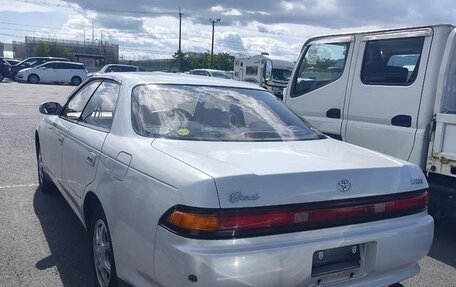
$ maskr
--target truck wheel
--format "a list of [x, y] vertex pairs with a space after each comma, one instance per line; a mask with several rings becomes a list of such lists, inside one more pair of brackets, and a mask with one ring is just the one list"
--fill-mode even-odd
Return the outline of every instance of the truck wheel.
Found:
[[103, 287], [118, 287], [118, 282], [113, 253], [113, 248], [108, 224], [103, 210], [99, 205], [95, 208], [91, 218], [90, 233], [92, 241], [92, 263], [95, 276], [96, 286]]
[[37, 84], [40, 80], [39, 76], [35, 74], [32, 74], [28, 76], [28, 82], [32, 84]]
[[76, 76], [74, 76], [73, 78], [72, 76], [71, 83], [71, 84], [75, 86], [79, 86], [81, 84], [82, 80], [80, 77]]

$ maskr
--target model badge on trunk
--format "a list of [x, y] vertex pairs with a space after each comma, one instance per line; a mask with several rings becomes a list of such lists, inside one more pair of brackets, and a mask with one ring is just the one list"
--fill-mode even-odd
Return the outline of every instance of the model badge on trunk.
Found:
[[350, 181], [347, 180], [347, 179], [344, 179], [340, 180], [337, 184], [337, 189], [342, 192], [346, 192], [350, 190], [351, 189], [351, 185]]
[[243, 194], [240, 192], [231, 192], [229, 196], [229, 201], [232, 203], [236, 203], [240, 201], [257, 200], [260, 198], [259, 194], [257, 193], [247, 194]]

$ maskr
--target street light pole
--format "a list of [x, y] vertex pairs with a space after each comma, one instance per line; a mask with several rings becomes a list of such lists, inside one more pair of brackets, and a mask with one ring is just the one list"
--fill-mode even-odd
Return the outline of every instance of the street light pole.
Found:
[[213, 60], [214, 44], [214, 30], [215, 24], [220, 22], [221, 19], [220, 18], [214, 19], [210, 18], [209, 20], [212, 24], [212, 38], [211, 53], [211, 57], [210, 66], [212, 69], [213, 65]]
[[181, 72], [182, 72], [182, 59], [181, 42], [181, 30], [182, 16], [181, 7], [179, 7], [179, 41], [178, 58], [178, 71]]

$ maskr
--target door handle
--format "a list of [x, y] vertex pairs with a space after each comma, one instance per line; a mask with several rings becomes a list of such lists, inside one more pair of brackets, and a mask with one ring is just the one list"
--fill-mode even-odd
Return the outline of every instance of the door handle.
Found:
[[406, 127], [411, 127], [412, 117], [409, 115], [395, 115], [391, 120], [391, 124], [395, 126]]
[[341, 110], [337, 108], [333, 108], [329, 109], [326, 113], [326, 117], [329, 118], [340, 119], [341, 117]]
[[65, 138], [63, 138], [65, 137], [61, 134], [58, 135], [58, 141], [61, 143], [59, 144], [63, 144]]
[[94, 166], [95, 164], [96, 158], [96, 154], [92, 152], [90, 152], [87, 157], [86, 159], [87, 163], [91, 166]]

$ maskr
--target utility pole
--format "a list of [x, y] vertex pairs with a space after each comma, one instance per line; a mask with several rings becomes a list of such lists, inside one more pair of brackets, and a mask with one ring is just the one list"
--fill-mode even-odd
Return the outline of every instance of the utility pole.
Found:
[[178, 72], [182, 72], [182, 59], [181, 42], [181, 32], [182, 16], [181, 7], [179, 7], [179, 40], [178, 57]]
[[94, 24], [92, 19], [92, 45], [94, 41]]
[[214, 19], [210, 18], [209, 20], [212, 24], [212, 38], [211, 53], [211, 57], [210, 66], [212, 69], [213, 65], [213, 59], [214, 43], [214, 30], [215, 24], [220, 22], [221, 19], [220, 18]]

